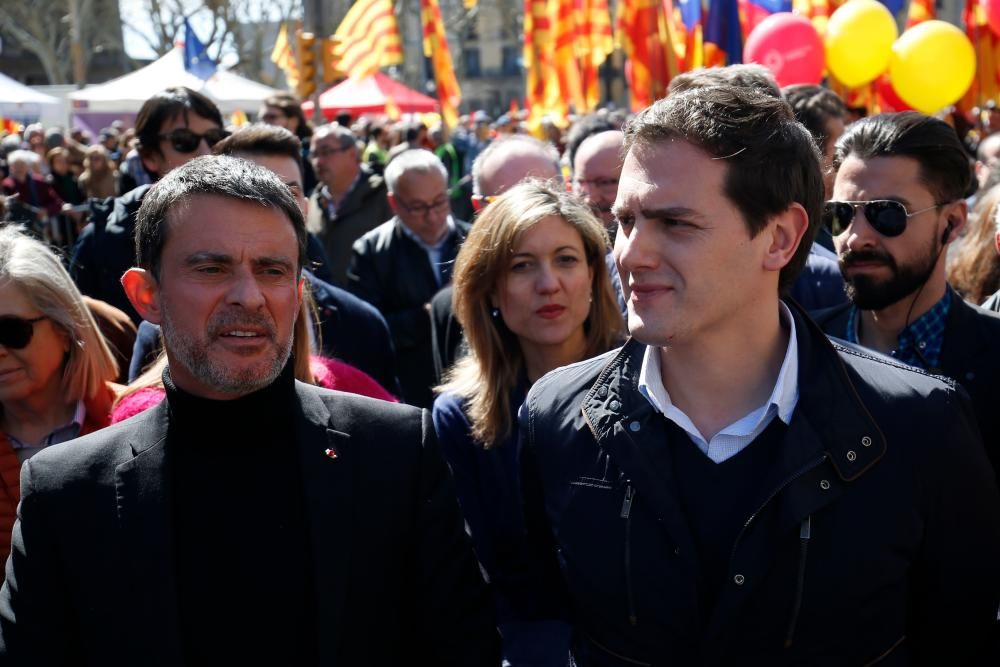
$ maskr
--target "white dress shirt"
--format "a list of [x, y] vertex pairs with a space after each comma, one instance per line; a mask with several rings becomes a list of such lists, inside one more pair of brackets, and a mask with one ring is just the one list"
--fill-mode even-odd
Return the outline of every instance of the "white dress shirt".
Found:
[[713, 461], [720, 463], [739, 453], [762, 433], [776, 416], [788, 425], [799, 397], [798, 382], [798, 361], [795, 323], [790, 311], [784, 303], [780, 303], [782, 321], [789, 326], [789, 343], [775, 385], [770, 396], [765, 403], [723, 429], [709, 440], [704, 437], [686, 414], [673, 404], [662, 380], [659, 347], [647, 346], [640, 371], [638, 385], [640, 393], [648, 400], [655, 410], [684, 430], [697, 447]]

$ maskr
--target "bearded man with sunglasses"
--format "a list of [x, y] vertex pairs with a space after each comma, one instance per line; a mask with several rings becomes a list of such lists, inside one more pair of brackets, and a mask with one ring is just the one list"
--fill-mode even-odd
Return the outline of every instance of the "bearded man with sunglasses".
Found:
[[826, 221], [831, 224], [850, 303], [814, 315], [827, 334], [872, 349], [929, 372], [953, 378], [969, 393], [993, 469], [1000, 475], [1000, 340], [1000, 316], [964, 302], [947, 284], [945, 270], [947, 246], [967, 224], [967, 206], [964, 196], [971, 177], [968, 158], [954, 130], [943, 121], [915, 112], [871, 116], [850, 126], [837, 145], [834, 165], [837, 169], [832, 198], [825, 206]]
[[[187, 88], [178, 87], [164, 90], [145, 101], [137, 115], [135, 128], [138, 151], [144, 167], [155, 182], [174, 169], [201, 155], [211, 154], [213, 145], [227, 136], [219, 109], [207, 96]], [[82, 293], [110, 304], [127, 313], [137, 326], [141, 318], [126, 296], [120, 282], [122, 275], [133, 265], [135, 256], [135, 228], [137, 212], [151, 185], [147, 184], [134, 189], [118, 197], [91, 201], [91, 220], [82, 232], [72, 255], [70, 273]]]
[[389, 324], [397, 357], [397, 371], [404, 398], [408, 403], [429, 408], [433, 401], [431, 387], [437, 380], [433, 360], [429, 303], [436, 293], [451, 282], [451, 271], [456, 255], [470, 228], [469, 223], [451, 217], [446, 167], [434, 153], [423, 149], [413, 149], [403, 152], [389, 162], [384, 172], [389, 204], [395, 214], [391, 219], [367, 233], [355, 242], [347, 278], [347, 289], [378, 308]]

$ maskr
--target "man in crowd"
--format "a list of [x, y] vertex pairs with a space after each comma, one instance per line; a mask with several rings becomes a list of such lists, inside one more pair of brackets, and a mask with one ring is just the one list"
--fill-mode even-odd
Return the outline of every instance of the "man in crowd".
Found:
[[[226, 136], [220, 111], [209, 98], [188, 88], [170, 88], [155, 95], [144, 103], [136, 118], [136, 146], [146, 171], [155, 181], [196, 157], [209, 154], [216, 143]], [[137, 325], [141, 318], [126, 296], [120, 284], [121, 275], [133, 265], [135, 256], [135, 225], [138, 209], [151, 186], [147, 184], [136, 188], [115, 199], [98, 202], [92, 209], [91, 221], [83, 230], [72, 255], [70, 273], [82, 293], [104, 301], [127, 313]]]
[[838, 143], [835, 161], [837, 172], [832, 202], [827, 203], [850, 303], [814, 315], [827, 334], [891, 355], [898, 360], [933, 373], [946, 375], [961, 384], [971, 397], [987, 451], [996, 470], [1000, 472], [1000, 416], [996, 408], [1000, 395], [996, 379], [1000, 376], [1000, 317], [964, 302], [945, 282], [946, 247], [962, 232], [967, 220], [967, 205], [963, 197], [970, 180], [967, 158], [955, 131], [944, 122], [916, 112], [871, 116], [852, 125]]
[[617, 226], [611, 211], [616, 196], [621, 169], [621, 156], [623, 133], [607, 118], [595, 114], [582, 119], [573, 126], [568, 134], [566, 152], [572, 172], [572, 191], [587, 202], [594, 214], [602, 220], [612, 238], [615, 234]]
[[866, 664], [886, 660], [907, 664], [993, 664], [983, 655], [996, 630], [1000, 587], [994, 572], [1000, 553], [1000, 497], [964, 395], [942, 380], [831, 342], [798, 308], [778, 298], [804, 264], [821, 215], [823, 188], [818, 151], [784, 101], [748, 88], [723, 85], [676, 92], [639, 114], [625, 126], [626, 153], [614, 212], [620, 224], [614, 251], [627, 292], [630, 341], [618, 351], [555, 371], [535, 383], [521, 412], [526, 520], [536, 555], [562, 583], [552, 599], [576, 622], [575, 661], [581, 666], [619, 664]]
[[351, 130], [336, 124], [329, 124], [317, 128], [312, 135], [310, 157], [319, 183], [310, 198], [307, 226], [309, 231], [318, 235], [322, 242], [329, 262], [333, 285], [346, 288], [347, 270], [350, 262], [352, 245], [360, 237], [392, 217], [386, 194], [386, 188], [382, 177], [375, 174], [368, 165], [361, 163], [357, 138]]
[[438, 450], [428, 414], [409, 407], [321, 390], [295, 381], [290, 355], [305, 258], [305, 227], [302, 213], [285, 185], [271, 172], [244, 160], [215, 156], [196, 159], [165, 176], [143, 201], [136, 232], [139, 265], [122, 278], [127, 293], [144, 319], [161, 324], [169, 366], [164, 376], [167, 400], [140, 416], [68, 444], [47, 449], [22, 468], [22, 498], [4, 587], [0, 591], [0, 656], [11, 665], [86, 664], [132, 665], [223, 664], [424, 664], [496, 666], [500, 656], [489, 596], [466, 536], [445, 463]]
[[[792, 108], [797, 120], [803, 124], [810, 133], [821, 152], [824, 181], [825, 199], [831, 199], [835, 172], [833, 162], [836, 143], [845, 130], [846, 107], [840, 97], [828, 88], [816, 85], [803, 84], [788, 86], [782, 90], [782, 95]], [[833, 252], [834, 248], [830, 230], [822, 225], [817, 234], [817, 242], [824, 248]]]
[[433, 400], [431, 388], [436, 382], [432, 354], [429, 315], [431, 298], [443, 287], [450, 284], [452, 264], [471, 225], [451, 217], [446, 169], [437, 156], [425, 149], [412, 149], [396, 156], [386, 167], [385, 174], [389, 203], [395, 214], [393, 218], [363, 236], [354, 245], [348, 277], [348, 290], [379, 309], [388, 322], [397, 354], [397, 368], [404, 399], [415, 406], [430, 407]]
[[[396, 377], [395, 356], [387, 324], [381, 314], [374, 307], [342, 289], [326, 283], [317, 276], [316, 255], [325, 258], [317, 240], [310, 233], [307, 253], [310, 268], [302, 272], [316, 303], [322, 354], [340, 359], [362, 370], [393, 394], [399, 393]], [[300, 142], [289, 130], [276, 126], [257, 124], [241, 128], [215, 146], [215, 153], [244, 158], [273, 171], [288, 187], [305, 217], [309, 203], [303, 194], [302, 172], [300, 166]], [[144, 321], [139, 328], [139, 342], [134, 350], [130, 372], [132, 380], [154, 359], [159, 349], [160, 327]]]

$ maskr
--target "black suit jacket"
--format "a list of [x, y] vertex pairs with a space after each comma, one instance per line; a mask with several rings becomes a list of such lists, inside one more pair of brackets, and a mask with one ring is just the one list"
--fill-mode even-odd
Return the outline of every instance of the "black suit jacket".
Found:
[[[983, 441], [995, 472], [1000, 476], [1000, 381], [1000, 316], [967, 303], [949, 288], [951, 303], [945, 330], [939, 368], [929, 370], [953, 379], [962, 385], [971, 398]], [[813, 318], [828, 335], [846, 340], [850, 303], [812, 313]]]
[[464, 221], [455, 221], [455, 228], [449, 233], [442, 251], [440, 280], [435, 276], [426, 251], [403, 232], [401, 220], [394, 218], [356, 240], [347, 279], [347, 289], [379, 310], [387, 321], [396, 351], [398, 376], [405, 401], [415, 405], [428, 408], [434, 400], [430, 388], [436, 381], [432, 350], [430, 317], [427, 305], [442, 286], [449, 284], [455, 258], [471, 226]]
[[[313, 555], [317, 608], [317, 651], [322, 665], [498, 665], [499, 651], [490, 598], [465, 534], [447, 467], [439, 451], [427, 412], [296, 383], [299, 405], [293, 444], [299, 449], [306, 518]], [[130, 420], [39, 453], [22, 467], [21, 499], [5, 583], [0, 592], [0, 663], [7, 665], [181, 665], [173, 552], [172, 481], [167, 473], [169, 408], [166, 401]], [[280, 572], [261, 572], [261, 576], [281, 576]]]

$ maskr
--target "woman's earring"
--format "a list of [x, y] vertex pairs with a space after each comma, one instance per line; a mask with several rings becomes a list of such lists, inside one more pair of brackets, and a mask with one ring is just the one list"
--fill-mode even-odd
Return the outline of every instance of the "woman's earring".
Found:
[[492, 318], [496, 320], [500, 318], [500, 310], [497, 308], [492, 308], [491, 313]]

